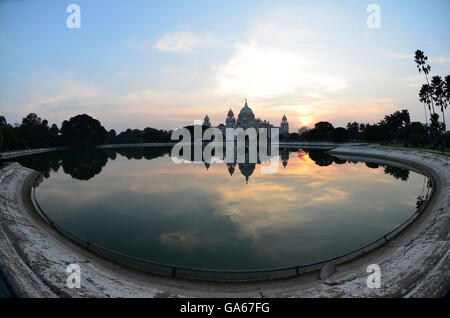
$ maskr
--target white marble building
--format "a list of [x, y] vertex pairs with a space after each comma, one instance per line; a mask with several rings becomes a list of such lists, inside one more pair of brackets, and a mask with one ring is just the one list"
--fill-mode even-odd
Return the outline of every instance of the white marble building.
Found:
[[[234, 113], [230, 107], [225, 121], [225, 125], [222, 124], [217, 127], [221, 129], [232, 128], [243, 128], [244, 130], [248, 128], [256, 128], [258, 133], [259, 128], [267, 128], [270, 134], [270, 128], [280, 128], [280, 136], [288, 137], [289, 133], [289, 124], [285, 115], [283, 117], [281, 123], [279, 127], [272, 125], [269, 121], [263, 120], [256, 118], [252, 110], [248, 105], [247, 100], [245, 100], [245, 105], [240, 111], [238, 116], [236, 120]], [[203, 126], [211, 127], [210, 119], [207, 114], [204, 119]]]

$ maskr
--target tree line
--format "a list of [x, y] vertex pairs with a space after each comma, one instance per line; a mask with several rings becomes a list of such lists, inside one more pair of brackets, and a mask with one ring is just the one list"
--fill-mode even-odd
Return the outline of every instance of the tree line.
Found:
[[49, 125], [48, 120], [42, 119], [34, 113], [30, 113], [23, 119], [21, 124], [12, 125], [8, 123], [5, 117], [0, 115], [0, 151], [6, 151], [28, 149], [52, 147], [86, 147], [104, 144], [118, 144], [131, 143], [154, 142], [165, 142], [170, 141], [170, 131], [156, 129], [148, 127], [143, 130], [135, 129], [129, 129], [119, 134], [113, 129], [108, 131], [103, 127], [99, 121], [86, 114], [77, 115], [63, 122], [60, 129], [56, 124]]
[[[414, 61], [419, 72], [424, 74], [426, 82], [423, 84], [418, 93], [419, 101], [424, 105], [425, 123], [417, 122], [411, 122], [408, 110], [402, 110], [386, 116], [376, 124], [368, 124], [353, 122], [348, 123], [346, 128], [340, 127], [334, 128], [332, 124], [328, 122], [318, 122], [312, 129], [302, 128], [296, 133], [290, 134], [289, 139], [294, 140], [323, 141], [343, 142], [346, 141], [357, 141], [378, 142], [383, 144], [387, 144], [395, 142], [402, 142], [406, 146], [417, 146], [422, 147], [428, 145], [435, 149], [450, 144], [450, 133], [446, 131], [445, 111], [450, 103], [450, 74], [443, 78], [438, 75], [433, 76], [430, 81], [429, 76], [431, 68], [428, 62], [428, 58], [422, 50], [417, 50], [414, 57]], [[439, 110], [442, 115], [442, 122], [440, 121]]]
[[406, 146], [422, 147], [428, 145], [438, 147], [445, 137], [447, 144], [450, 144], [450, 132], [445, 133], [444, 123], [425, 124], [418, 122], [411, 122], [409, 112], [406, 108], [388, 115], [374, 124], [367, 123], [349, 122], [345, 128], [343, 127], [334, 128], [332, 124], [328, 122], [319, 122], [311, 129], [304, 127], [299, 129], [298, 133], [291, 133], [288, 140], [313, 141], [346, 142], [374, 142], [382, 144], [402, 143]]
[[[39, 117], [34, 112], [23, 118], [21, 124], [12, 125], [7, 122], [4, 116], [0, 116], [0, 151], [5, 151], [51, 147], [87, 147], [105, 144], [117, 144], [163, 142], [171, 142], [171, 131], [157, 129], [149, 127], [142, 130], [136, 129], [128, 129], [118, 134], [114, 129], [107, 131], [98, 120], [86, 114], [78, 115], [63, 122], [60, 129], [56, 124], [49, 125], [48, 121]], [[313, 128], [309, 129], [305, 127], [300, 128], [298, 132], [290, 134], [287, 140], [294, 141], [366, 142], [374, 142], [385, 144], [402, 142], [407, 146], [422, 147], [428, 145], [436, 146], [445, 138], [447, 144], [450, 144], [450, 132], [445, 133], [445, 125], [435, 120], [430, 124], [423, 124], [419, 122], [411, 122], [408, 110], [404, 109], [386, 116], [375, 124], [352, 122], [348, 123], [346, 127], [334, 127], [331, 123], [323, 121], [316, 123]], [[432, 114], [432, 119], [440, 116]]]

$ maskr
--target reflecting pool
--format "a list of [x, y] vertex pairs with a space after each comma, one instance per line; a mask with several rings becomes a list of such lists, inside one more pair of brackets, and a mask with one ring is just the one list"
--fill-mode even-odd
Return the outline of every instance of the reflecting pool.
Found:
[[260, 167], [265, 164], [235, 163], [192, 163], [174, 164], [170, 156], [170, 148], [152, 147], [146, 148], [94, 149], [79, 151], [72, 150], [39, 154], [17, 159], [22, 165], [41, 171], [45, 178], [36, 190], [36, 196], [43, 210], [61, 227], [91, 242], [133, 256], [165, 263], [204, 268], [231, 269], [257, 269], [298, 265], [323, 260], [360, 247], [380, 237], [400, 224], [415, 212], [416, 198], [427, 191], [424, 176], [401, 167], [338, 159], [318, 150], [280, 149], [280, 168], [276, 174], [262, 174]]

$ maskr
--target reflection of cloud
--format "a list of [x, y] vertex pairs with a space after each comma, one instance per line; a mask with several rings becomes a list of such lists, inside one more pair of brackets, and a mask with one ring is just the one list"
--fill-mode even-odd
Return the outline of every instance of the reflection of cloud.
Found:
[[166, 233], [159, 236], [159, 241], [167, 247], [167, 248], [175, 250], [181, 250], [206, 249], [214, 249], [218, 246], [222, 244], [226, 243], [226, 236], [217, 236], [200, 233], [181, 231]]
[[182, 232], [174, 232], [172, 233], [167, 233], [160, 236], [159, 238], [162, 243], [168, 247], [172, 249], [184, 249], [188, 248], [190, 249], [196, 247], [204, 242], [198, 238], [194, 233]]
[[[231, 191], [225, 187], [220, 187], [216, 190], [222, 194], [220, 201], [218, 202], [221, 206], [221, 213], [228, 216], [239, 228], [242, 236], [257, 239], [263, 235], [270, 233], [276, 233], [288, 229], [298, 227], [321, 217], [310, 213], [307, 208], [312, 206], [316, 209], [320, 209], [329, 204], [338, 202], [343, 205], [349, 197], [349, 193], [338, 189], [334, 189], [330, 187], [319, 187], [314, 190], [305, 191], [305, 188], [300, 184], [296, 187], [278, 183], [283, 183], [283, 179], [276, 182], [269, 182], [261, 181], [253, 186], [245, 187], [239, 191]], [[265, 175], [259, 175], [258, 178], [265, 178]], [[270, 205], [266, 204], [270, 201]]]
[[[273, 175], [261, 174], [259, 166], [255, 170], [247, 186], [241, 173], [235, 173], [231, 178], [225, 164], [212, 164], [207, 174], [203, 164], [190, 164], [174, 165], [169, 158], [160, 158], [149, 161], [145, 160], [134, 160], [131, 166], [127, 159], [119, 156], [108, 164], [99, 176], [80, 187], [72, 181], [68, 188], [60, 186], [66, 176], [61, 172], [52, 175], [53, 182], [44, 182], [38, 193], [50, 197], [57, 197], [75, 210], [80, 207], [104, 200], [110, 196], [117, 196], [117, 189], [124, 189], [139, 196], [128, 196], [134, 199], [138, 198], [143, 206], [151, 201], [153, 208], [168, 217], [196, 216], [200, 220], [205, 217], [205, 230], [211, 217], [231, 221], [237, 232], [232, 234], [241, 239], [251, 239], [255, 244], [264, 237], [300, 230], [325, 223], [330, 225], [345, 212], [345, 218], [363, 215], [369, 211], [384, 211], [398, 197], [393, 193], [410, 189], [398, 186], [401, 182], [383, 173], [382, 169], [369, 169], [363, 163], [338, 165], [333, 164], [325, 168], [317, 166], [311, 159], [302, 153], [299, 159], [299, 154], [292, 154], [287, 169], [280, 169], [278, 173]], [[182, 231], [176, 230], [160, 235], [159, 240], [169, 248], [189, 249], [215, 247], [227, 238], [209, 233], [187, 230]], [[409, 192], [407, 198], [397, 204], [413, 206], [416, 201], [407, 202], [412, 197]], [[76, 198], [72, 194], [71, 187], [80, 194]], [[172, 197], [177, 199], [170, 203]]]

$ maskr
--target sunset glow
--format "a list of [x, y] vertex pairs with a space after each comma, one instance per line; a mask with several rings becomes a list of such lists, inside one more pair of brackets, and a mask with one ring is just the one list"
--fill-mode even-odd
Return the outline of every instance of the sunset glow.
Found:
[[300, 116], [299, 121], [300, 126], [305, 126], [307, 127], [311, 125], [312, 123], [313, 125], [313, 119], [310, 117], [301, 117]]
[[[192, 123], [208, 114], [214, 126], [224, 122], [226, 111], [231, 107], [238, 112], [246, 98], [257, 116], [278, 125], [284, 113], [288, 118], [292, 132], [303, 126], [310, 126], [319, 121], [329, 121], [336, 127], [345, 126], [348, 121], [376, 122], [386, 114], [407, 107], [413, 120], [424, 121], [423, 108], [416, 96], [423, 80], [415, 67], [413, 55], [419, 47], [429, 54], [434, 74], [444, 74], [450, 71], [450, 41], [444, 30], [450, 30], [450, 20], [443, 15], [450, 10], [449, 1], [435, 1], [431, 4], [414, 1], [380, 1], [384, 24], [378, 29], [367, 28], [367, 4], [361, 2], [303, 1], [262, 2], [258, 1], [228, 1], [223, 3], [181, 2], [176, 5], [149, 1], [140, 1], [134, 6], [119, 2], [112, 6], [81, 0], [77, 2], [81, 9], [83, 22], [79, 30], [68, 29], [65, 24], [67, 14], [63, 8], [45, 0], [40, 2], [22, 1], [0, 1], [0, 54], [0, 111], [10, 123], [20, 122], [24, 115], [32, 111], [58, 125], [64, 120], [83, 112], [100, 119], [107, 129], [143, 128], [148, 127], [171, 129]], [[421, 32], [432, 28], [435, 32]]]

